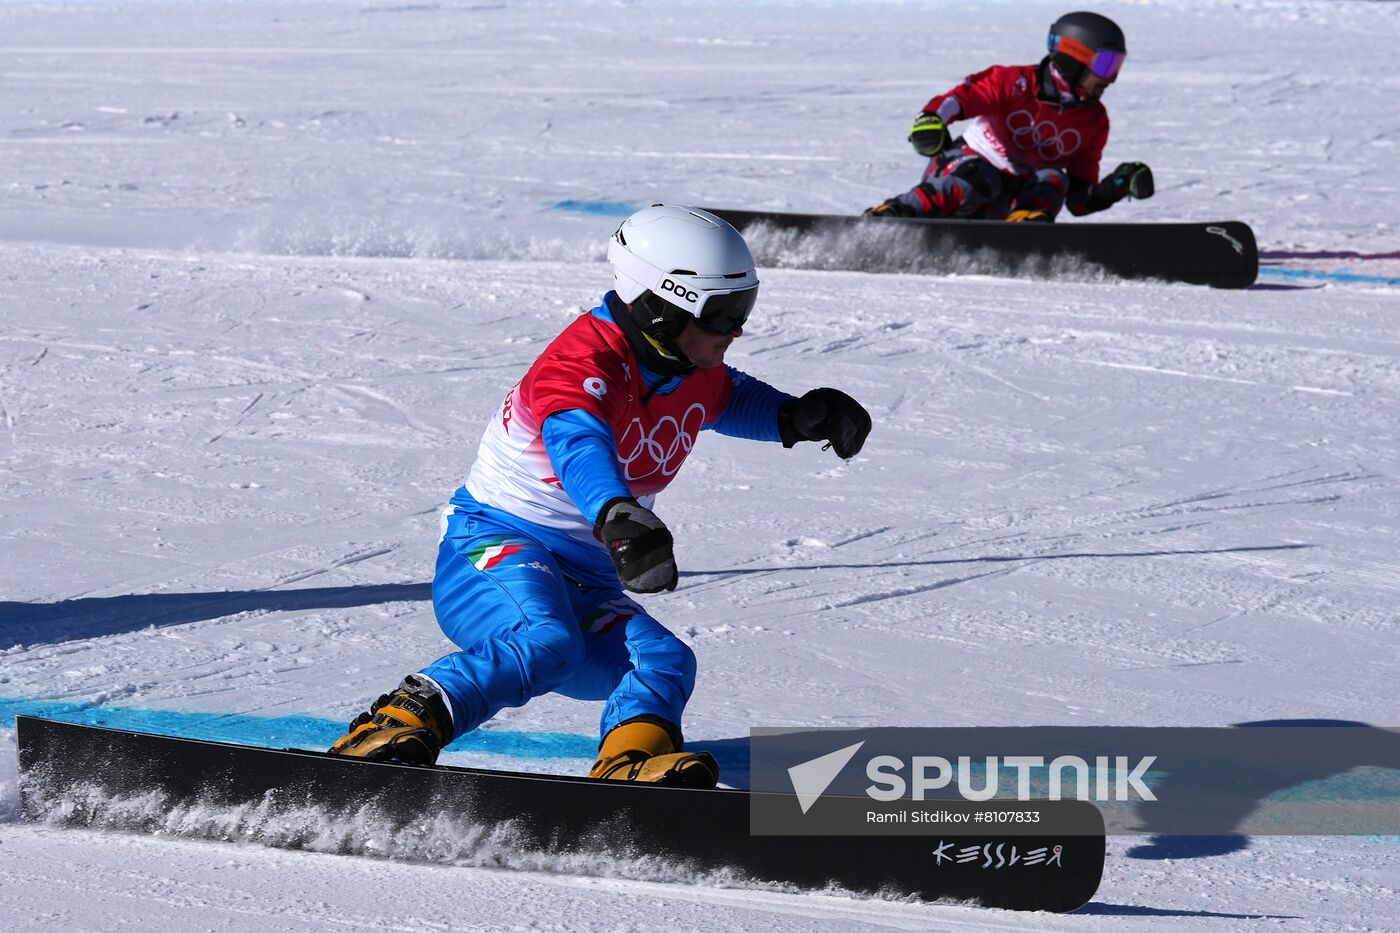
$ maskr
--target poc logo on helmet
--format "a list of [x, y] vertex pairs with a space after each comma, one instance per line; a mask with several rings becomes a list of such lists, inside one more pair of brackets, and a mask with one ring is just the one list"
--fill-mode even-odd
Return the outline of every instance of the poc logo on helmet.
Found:
[[697, 292], [690, 290], [668, 278], [661, 281], [660, 290], [664, 292], [669, 292], [679, 297], [692, 304], [698, 301], [700, 297]]

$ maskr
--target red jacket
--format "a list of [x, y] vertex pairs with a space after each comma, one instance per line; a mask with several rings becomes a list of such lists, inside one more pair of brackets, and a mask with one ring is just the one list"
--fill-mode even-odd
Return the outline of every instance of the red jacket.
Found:
[[1038, 65], [995, 66], [967, 77], [962, 85], [929, 101], [922, 110], [936, 114], [950, 98], [956, 102], [959, 111], [950, 114], [944, 107], [944, 122], [971, 121], [961, 132], [965, 145], [1004, 171], [1018, 175], [1044, 168], [1059, 168], [1078, 181], [1090, 184], [1099, 181], [1099, 165], [1109, 132], [1109, 118], [1102, 102], [1094, 101], [1066, 108], [1039, 97]]

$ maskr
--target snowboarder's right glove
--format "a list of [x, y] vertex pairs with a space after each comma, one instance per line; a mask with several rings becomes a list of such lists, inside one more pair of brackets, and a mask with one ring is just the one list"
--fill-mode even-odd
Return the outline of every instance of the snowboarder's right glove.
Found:
[[1096, 185], [1093, 194], [1111, 203], [1115, 203], [1126, 197], [1137, 199], [1150, 198], [1154, 192], [1154, 182], [1151, 170], [1144, 162], [1126, 162], [1120, 164], [1115, 170]]
[[678, 572], [673, 553], [673, 537], [664, 524], [653, 512], [639, 504], [635, 499], [618, 497], [608, 501], [599, 513], [594, 530], [595, 534], [606, 546], [620, 580], [627, 589], [641, 593], [653, 593], [674, 590], [678, 581]]
[[908, 140], [918, 154], [927, 157], [936, 156], [946, 148], [951, 140], [946, 126], [941, 118], [935, 114], [922, 113], [914, 120]]
[[780, 438], [785, 447], [791, 447], [803, 440], [828, 440], [829, 444], [842, 459], [848, 459], [858, 454], [872, 426], [870, 415], [858, 402], [845, 393], [833, 388], [824, 387], [811, 390], [798, 399], [789, 400], [780, 407], [778, 417]]

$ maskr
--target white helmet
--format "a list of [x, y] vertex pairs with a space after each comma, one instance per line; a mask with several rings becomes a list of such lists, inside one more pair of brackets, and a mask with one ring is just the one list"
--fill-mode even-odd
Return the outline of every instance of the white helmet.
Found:
[[707, 212], [691, 208], [658, 204], [641, 210], [624, 220], [610, 240], [607, 256], [615, 271], [614, 289], [624, 303], [646, 302], [657, 326], [684, 326], [684, 317], [676, 324], [666, 305], [681, 309], [711, 332], [727, 334], [743, 325], [755, 302], [759, 283], [751, 254], [742, 236], [730, 224]]

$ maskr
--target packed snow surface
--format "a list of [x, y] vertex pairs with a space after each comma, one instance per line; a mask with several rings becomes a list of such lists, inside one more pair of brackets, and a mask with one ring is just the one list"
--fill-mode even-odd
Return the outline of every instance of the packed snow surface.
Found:
[[[289, 728], [309, 748], [404, 675], [449, 650], [427, 601], [440, 506], [464, 477], [486, 419], [548, 341], [611, 285], [603, 246], [620, 212], [652, 202], [850, 214], [910, 186], [922, 167], [903, 139], [924, 101], [988, 64], [1032, 62], [1061, 4], [1027, 3], [212, 2], [0, 2], [0, 407], [4, 529], [0, 582], [0, 907], [6, 930], [701, 929], [1393, 929], [1400, 925], [1400, 841], [1393, 837], [1257, 837], [1219, 851], [1112, 837], [1103, 886], [1079, 915], [1041, 916], [760, 887], [661, 865], [525, 857], [471, 830], [427, 822], [414, 834], [220, 811], [169, 813], [121, 802], [154, 835], [19, 821], [13, 713], [46, 710], [128, 724], [156, 716], [258, 744]], [[1153, 164], [1158, 195], [1093, 219], [1144, 221], [1245, 219], [1257, 231], [1265, 263], [1258, 286], [1237, 292], [1106, 279], [1085, 268], [1027, 280], [954, 263], [934, 275], [830, 269], [834, 244], [805, 252], [758, 243], [763, 296], [729, 362], [785, 390], [838, 385], [868, 405], [877, 426], [858, 459], [707, 435], [657, 509], [676, 535], [681, 588], [643, 601], [697, 651], [702, 671], [685, 726], [692, 741], [739, 749], [752, 725], [1210, 725], [1305, 718], [1396, 726], [1400, 511], [1399, 80], [1392, 61], [1400, 3], [1140, 0], [1099, 6], [1126, 29], [1132, 57], [1106, 97], [1114, 123], [1104, 167], [1137, 158]], [[550, 696], [502, 715], [445, 761], [576, 774], [589, 764], [599, 706]], [[262, 845], [320, 833], [304, 851]]]

